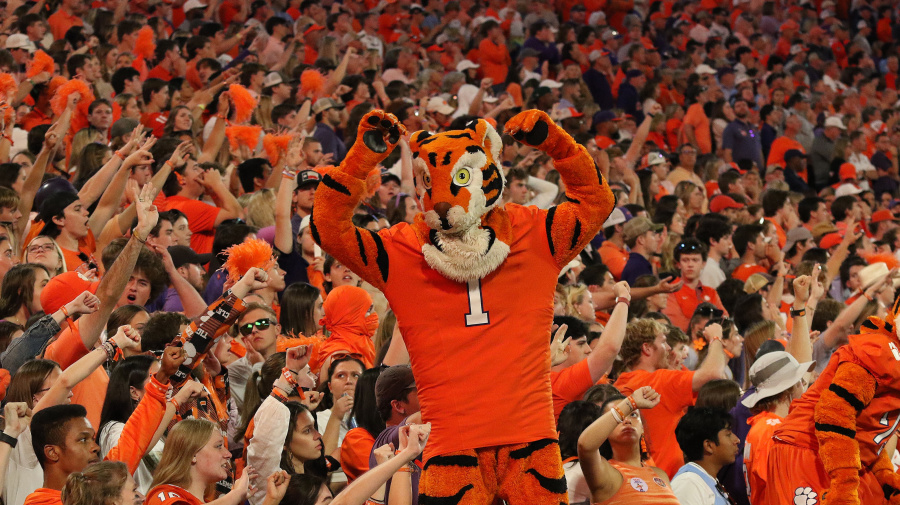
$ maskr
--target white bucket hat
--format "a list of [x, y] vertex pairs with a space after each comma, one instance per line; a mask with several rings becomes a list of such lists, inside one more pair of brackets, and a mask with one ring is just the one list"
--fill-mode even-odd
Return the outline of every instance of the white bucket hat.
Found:
[[761, 356], [752, 366], [749, 373], [751, 383], [756, 387], [756, 391], [745, 398], [742, 402], [745, 407], [752, 408], [761, 400], [778, 394], [787, 390], [799, 382], [805, 374], [813, 370], [816, 365], [815, 361], [800, 363], [789, 353], [782, 351], [774, 351]]

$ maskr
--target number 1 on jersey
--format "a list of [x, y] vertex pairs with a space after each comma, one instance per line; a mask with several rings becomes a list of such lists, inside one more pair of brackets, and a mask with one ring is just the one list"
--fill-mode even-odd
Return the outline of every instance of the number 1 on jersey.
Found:
[[489, 313], [484, 310], [483, 306], [482, 293], [480, 283], [480, 279], [476, 279], [467, 281], [468, 291], [469, 312], [465, 316], [467, 327], [485, 325], [489, 324]]

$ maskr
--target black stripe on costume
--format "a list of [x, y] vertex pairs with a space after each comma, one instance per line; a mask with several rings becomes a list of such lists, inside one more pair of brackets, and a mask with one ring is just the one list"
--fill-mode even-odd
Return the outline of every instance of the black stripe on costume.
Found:
[[[451, 139], [468, 138], [466, 139], [473, 140], [473, 138], [469, 133], [465, 132], [458, 134], [452, 134], [446, 135], [446, 138]], [[472, 129], [474, 130], [474, 126]]]
[[597, 173], [599, 182], [601, 186], [605, 183], [604, 182], [603, 176], [598, 164], [594, 162], [596, 173]]
[[845, 401], [858, 412], [862, 411], [866, 405], [854, 395], [843, 387], [833, 383], [829, 386], [829, 390], [834, 393]]
[[357, 243], [359, 249], [359, 253], [363, 263], [366, 266], [368, 266], [368, 260], [363, 241], [360, 233], [358, 228], [354, 230], [356, 235]]
[[479, 146], [475, 145], [470, 145], [466, 147], [466, 151], [471, 154], [480, 153], [484, 154], [485, 152], [483, 148]]
[[895, 332], [894, 331], [894, 326], [890, 323], [885, 322], [885, 324], [884, 326], [885, 330], [891, 333]]
[[555, 255], [555, 248], [552, 235], [552, 229], [555, 212], [558, 207], [555, 206], [548, 210], [546, 221], [546, 231], [551, 254], [551, 255]]
[[429, 132], [422, 130], [416, 137], [414, 141], [420, 146], [425, 145], [434, 141], [437, 140], [437, 137], [433, 137]]
[[370, 234], [374, 241], [376, 246], [376, 263], [380, 271], [383, 281], [387, 282], [389, 270], [389, 265], [387, 253], [382, 240], [378, 234], [370, 230], [366, 230]]
[[567, 201], [577, 205], [581, 203], [580, 201], [567, 195], [566, 196]]
[[494, 243], [496, 238], [496, 234], [492, 228], [487, 226], [483, 227], [486, 229], [489, 234], [489, 241], [487, 249], [487, 251], [490, 251]]
[[445, 166], [450, 165], [450, 164], [452, 160], [452, 155], [450, 151], [446, 152], [442, 161], [442, 165]]
[[565, 477], [561, 477], [557, 479], [546, 477], [542, 475], [535, 469], [529, 469], [526, 473], [534, 476], [542, 487], [552, 493], [557, 494], [564, 494], [568, 492], [567, 483]]
[[443, 252], [443, 250], [437, 238], [437, 231], [432, 229], [429, 233], [429, 239], [433, 246], [435, 247], [442, 252]]
[[345, 195], [350, 196], [351, 194], [350, 190], [345, 186], [337, 181], [332, 177], [327, 174], [322, 177], [321, 182], [326, 186]]
[[871, 321], [867, 319], [863, 322], [861, 326], [865, 328], [873, 330], [877, 330], [879, 329], [877, 325]]
[[437, 456], [430, 458], [425, 465], [423, 470], [427, 470], [431, 466], [448, 466], [467, 467], [471, 468], [480, 466], [477, 456], [459, 455], [453, 455], [451, 456]]
[[463, 497], [469, 490], [474, 488], [473, 484], [468, 484], [462, 488], [455, 495], [444, 497], [437, 497], [431, 496], [421, 493], [418, 498], [418, 503], [422, 505], [456, 505], [462, 502]]
[[834, 433], [845, 436], [849, 438], [855, 438], [856, 431], [851, 429], [835, 425], [829, 424], [815, 423], [815, 428], [817, 431]]
[[321, 245], [321, 242], [314, 217], [313, 216], [313, 212], [311, 212], [310, 217], [310, 229], [311, 235], [315, 243]]
[[428, 152], [428, 157], [429, 161], [433, 167], [437, 167], [437, 153], [431, 152], [429, 154]]
[[882, 484], [882, 490], [884, 494], [885, 500], [889, 500], [896, 494], [900, 493], [900, 490], [896, 489], [891, 486], [887, 484]]
[[541, 439], [528, 444], [524, 447], [510, 452], [510, 458], [515, 459], [523, 459], [544, 448], [557, 443], [556, 440], [550, 439]]
[[581, 232], [581, 224], [580, 220], [576, 218], [572, 237], [570, 245], [570, 249], [574, 249], [578, 242]]
[[[487, 199], [485, 204], [487, 208], [491, 206], [502, 196], [503, 183], [498, 167], [495, 164], [491, 163], [483, 170], [483, 180], [482, 191]], [[493, 191], [497, 191], [494, 196], [487, 196]]]

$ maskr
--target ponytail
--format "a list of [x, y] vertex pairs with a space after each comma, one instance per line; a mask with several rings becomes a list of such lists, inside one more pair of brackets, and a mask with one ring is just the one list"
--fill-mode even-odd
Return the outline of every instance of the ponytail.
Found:
[[76, 472], [69, 475], [61, 492], [61, 499], [64, 505], [115, 505], [129, 476], [127, 466], [121, 462], [106, 461], [89, 466], [81, 472]]

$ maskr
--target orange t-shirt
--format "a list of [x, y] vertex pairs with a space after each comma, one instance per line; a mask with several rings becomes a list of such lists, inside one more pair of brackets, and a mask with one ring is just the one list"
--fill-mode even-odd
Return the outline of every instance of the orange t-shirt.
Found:
[[610, 272], [616, 280], [620, 280], [622, 272], [629, 256], [629, 252], [625, 248], [621, 248], [612, 242], [608, 240], [602, 243], [598, 250], [600, 256], [604, 265], [606, 265]]
[[83, 20], [78, 16], [67, 14], [64, 9], [59, 9], [47, 19], [54, 40], [59, 40], [63, 39], [67, 31], [74, 26], [84, 26]]
[[793, 149], [798, 150], [805, 154], [805, 150], [802, 145], [797, 141], [784, 136], [782, 136], [775, 139], [772, 143], [767, 161], [767, 166], [772, 165], [785, 166], [784, 155], [787, 151]]
[[89, 230], [87, 236], [79, 240], [79, 249], [75, 251], [63, 248], [60, 248], [63, 254], [67, 271], [74, 271], [84, 264], [90, 262], [94, 262], [93, 255], [96, 250], [96, 243], [93, 233]]
[[187, 217], [189, 227], [192, 233], [191, 240], [191, 248], [200, 254], [211, 254], [215, 232], [216, 220], [221, 209], [198, 200], [189, 199], [182, 196], [175, 195], [167, 198], [164, 205], [166, 211], [173, 209], [181, 210]]
[[681, 138], [681, 144], [688, 143], [688, 138], [685, 132], [684, 126], [691, 125], [694, 130], [694, 135], [701, 154], [708, 154], [712, 152], [712, 144], [710, 126], [710, 122], [701, 105], [696, 103], [688, 108], [683, 119]]
[[782, 422], [782, 418], [773, 413], [764, 411], [748, 419], [748, 423], [752, 426], [747, 436], [744, 448], [744, 472], [752, 505], [765, 505], [765, 488], [767, 477], [768, 454], [771, 450], [773, 443], [772, 437], [776, 429]]
[[745, 282], [752, 274], [757, 273], [767, 274], [767, 269], [759, 265], [753, 264], [740, 264], [732, 273], [732, 277], [741, 281]]
[[587, 360], [587, 358], [559, 372], [555, 372], [551, 371], [551, 383], [554, 411], [554, 417], [558, 420], [560, 414], [566, 405], [574, 401], [580, 400], [585, 392], [593, 385]]
[[185, 489], [172, 485], [164, 484], [155, 487], [148, 492], [143, 505], [202, 505], [204, 502], [193, 495]]
[[24, 502], [24, 505], [62, 505], [61, 494], [61, 490], [56, 490], [44, 488], [39, 488], [27, 496]]
[[650, 386], [660, 394], [661, 402], [654, 408], [641, 411], [645, 429], [645, 438], [651, 455], [659, 467], [671, 478], [684, 463], [683, 455], [675, 437], [675, 428], [686, 409], [695, 403], [695, 395], [692, 385], [694, 372], [662, 369], [651, 372], [643, 370], [630, 371], [621, 374], [614, 385], [626, 396], [643, 386]]
[[[549, 345], [558, 268], [545, 234], [547, 211], [508, 203], [510, 251], [502, 266], [479, 281], [459, 282], [449, 279], [427, 265], [422, 255], [422, 247], [414, 227], [402, 224], [379, 232], [390, 261], [390, 273], [383, 291], [395, 312], [410, 356], [423, 418], [432, 423], [432, 435], [424, 454], [424, 462], [433, 456], [470, 449], [522, 443], [556, 437], [551, 386]], [[472, 391], [472, 384], [490, 385], [476, 392]], [[496, 424], [497, 419], [505, 420], [501, 430]]]
[[478, 53], [481, 70], [484, 77], [493, 79], [494, 84], [501, 84], [505, 82], [511, 64], [511, 60], [509, 52], [505, 45], [499, 45], [486, 38], [480, 42]]
[[604, 504], [653, 505], [680, 505], [671, 488], [654, 470], [647, 466], [637, 467], [611, 460], [609, 462], [622, 476], [623, 480], [622, 484], [613, 496], [603, 502]]
[[168, 117], [168, 112], [155, 112], [151, 113], [146, 113], [142, 114], [140, 121], [142, 125], [152, 130], [153, 135], [159, 138], [164, 137], [164, 130]]
[[[109, 381], [109, 377], [102, 367], [98, 367], [85, 379], [76, 385], [73, 389], [72, 403], [83, 405], [87, 411], [87, 417], [93, 426], [100, 426], [101, 413]], [[78, 327], [78, 321], [74, 321], [60, 333], [58, 339], [48, 346], [45, 353], [45, 357], [56, 362], [64, 370], [90, 352], [83, 344]]]
[[370, 455], [376, 440], [365, 428], [358, 427], [348, 431], [344, 438], [341, 448], [341, 467], [346, 475], [349, 483], [356, 479], [370, 469], [369, 464]]

